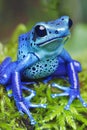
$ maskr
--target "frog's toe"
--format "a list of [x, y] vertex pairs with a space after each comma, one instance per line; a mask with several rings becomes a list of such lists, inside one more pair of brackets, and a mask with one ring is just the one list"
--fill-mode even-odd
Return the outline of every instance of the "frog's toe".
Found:
[[24, 113], [28, 115], [29, 118], [32, 125], [36, 124], [36, 122], [32, 116], [29, 110], [29, 108], [26, 103], [27, 102], [21, 101], [23, 102], [18, 102], [17, 100], [16, 104], [19, 111], [23, 116]]
[[53, 83], [50, 85], [54, 88], [58, 88], [58, 89], [66, 91], [68, 88], [63, 86], [61, 86], [55, 83]]
[[20, 114], [23, 115], [24, 115], [24, 112], [21, 110], [19, 110]]
[[79, 94], [77, 98], [80, 100], [80, 101], [84, 107], [87, 107], [87, 103], [84, 101], [80, 95]]
[[32, 108], [46, 108], [47, 106], [47, 104], [34, 104], [30, 103], [29, 106]]
[[46, 108], [47, 106], [47, 104], [40, 104], [41, 109], [42, 108]]
[[51, 94], [52, 99], [53, 98], [57, 97], [57, 94]]
[[69, 110], [70, 109], [70, 105], [66, 105], [64, 108], [65, 110]]
[[33, 119], [31, 119], [31, 125], [35, 125], [37, 122]]
[[87, 103], [83, 102], [85, 103], [82, 103], [84, 107], [87, 107]]
[[83, 106], [87, 108], [87, 102], [86, 104], [84, 101]]
[[58, 94], [51, 94], [51, 97], [54, 98], [62, 96], [66, 96], [70, 95], [66, 92]]

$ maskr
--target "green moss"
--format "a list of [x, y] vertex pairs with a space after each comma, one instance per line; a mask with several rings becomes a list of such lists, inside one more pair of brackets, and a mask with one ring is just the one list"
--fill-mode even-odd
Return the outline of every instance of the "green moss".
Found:
[[[67, 87], [67, 82], [63, 80], [58, 79], [54, 79], [54, 80], [49, 82], [48, 84], [44, 84], [41, 82], [40, 81], [38, 85], [31, 86], [33, 87], [31, 88], [35, 90], [37, 94], [36, 95], [32, 100], [32, 102], [36, 104], [41, 103], [46, 104], [48, 105], [46, 109], [40, 108], [31, 109], [32, 114], [37, 123], [35, 126], [31, 126], [28, 118], [27, 115], [21, 115], [18, 111], [15, 105], [13, 98], [8, 98], [7, 93], [2, 85], [1, 87], [0, 85], [0, 130], [78, 130], [76, 129], [82, 130], [87, 128], [87, 108], [84, 108], [79, 101], [80, 100], [75, 100], [72, 104], [69, 111], [64, 110], [64, 107], [67, 103], [69, 98], [67, 97], [61, 97], [53, 99], [50, 97], [51, 93], [60, 92], [58, 89], [54, 89], [49, 85], [53, 82], [55, 82], [59, 84], [66, 85]], [[15, 60], [16, 58], [17, 40], [18, 35], [27, 31], [26, 27], [23, 25], [19, 25], [16, 30], [13, 34], [11, 39], [9, 40], [8, 44], [4, 46], [5, 45], [0, 44], [0, 50], [1, 54], [0, 61], [3, 61], [4, 58], [9, 55], [10, 56]], [[82, 54], [80, 59], [76, 56], [82, 63], [83, 69], [82, 73], [79, 74], [80, 79], [81, 93], [82, 96], [87, 103], [87, 70], [85, 60], [86, 59], [82, 57], [85, 57], [87, 54], [87, 53], [84, 53], [84, 56]], [[10, 50], [10, 52], [9, 53], [9, 48]], [[12, 46], [12, 49], [10, 49], [11, 48]]]

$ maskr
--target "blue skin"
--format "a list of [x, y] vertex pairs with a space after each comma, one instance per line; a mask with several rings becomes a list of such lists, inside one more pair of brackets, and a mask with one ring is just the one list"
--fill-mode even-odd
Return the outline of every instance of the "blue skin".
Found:
[[[67, 16], [64, 16], [56, 20], [48, 22], [42, 22], [38, 23], [33, 27], [31, 31], [25, 34], [20, 35], [19, 38], [18, 52], [17, 57], [17, 61], [13, 62], [11, 60], [9, 57], [4, 60], [0, 65], [0, 84], [6, 86], [7, 91], [12, 90], [12, 94], [8, 94], [9, 97], [13, 96], [16, 103], [16, 105], [18, 109], [21, 113], [26, 113], [29, 117], [32, 125], [36, 123], [31, 114], [29, 110], [29, 108], [33, 108], [38, 107], [46, 108], [46, 104], [33, 104], [29, 101], [35, 96], [35, 91], [28, 88], [24, 86], [24, 83], [22, 82], [22, 78], [25, 79], [35, 80], [39, 79], [43, 79], [43, 82], [46, 83], [53, 78], [57, 77], [68, 77], [69, 83], [70, 83], [70, 87], [65, 87], [57, 85], [59, 84], [53, 83], [51, 87], [55, 87], [64, 91], [63, 93], [57, 94], [51, 94], [52, 98], [58, 97], [61, 96], [69, 96], [69, 100], [65, 108], [67, 110], [69, 109], [70, 105], [75, 98], [78, 98], [81, 102], [84, 107], [87, 107], [87, 105], [83, 100], [80, 95], [80, 88], [78, 74], [81, 70], [81, 66], [79, 62], [73, 60], [66, 50], [64, 49], [64, 45], [69, 38], [70, 36], [70, 29], [72, 25], [72, 23], [71, 19]], [[31, 93], [28, 97], [23, 97], [23, 93], [22, 90], [26, 90], [30, 92]], [[34, 84], [34, 82], [30, 82], [27, 84]]]

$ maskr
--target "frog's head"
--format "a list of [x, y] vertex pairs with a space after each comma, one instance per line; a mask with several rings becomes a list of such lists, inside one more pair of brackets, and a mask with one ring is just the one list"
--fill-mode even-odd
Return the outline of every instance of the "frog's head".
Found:
[[38, 49], [36, 48], [47, 50], [45, 51], [51, 52], [57, 50], [57, 53], [61, 47], [62, 46], [64, 46], [65, 40], [66, 42], [70, 35], [70, 29], [72, 25], [72, 20], [67, 16], [63, 16], [58, 19], [53, 21], [47, 22], [43, 22], [37, 23], [31, 31], [31, 37], [30, 35], [32, 46], [32, 47]]

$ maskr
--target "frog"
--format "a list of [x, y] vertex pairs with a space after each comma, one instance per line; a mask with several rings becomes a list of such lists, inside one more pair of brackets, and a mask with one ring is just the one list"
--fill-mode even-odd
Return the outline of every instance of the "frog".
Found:
[[[75, 60], [74, 60], [66, 50], [64, 47], [71, 35], [71, 34], [70, 30], [73, 24], [73, 22], [70, 18], [69, 16], [62, 16], [58, 18], [58, 19], [46, 22], [39, 22], [34, 25], [30, 31], [20, 35], [18, 39], [18, 44], [17, 59], [16, 61], [12, 61], [11, 57], [6, 57], [0, 65], [0, 84], [6, 87], [7, 92], [12, 91], [12, 93], [8, 93], [8, 96], [14, 98], [18, 111], [23, 114], [24, 112], [28, 116], [32, 125], [34, 125], [36, 122], [33, 117], [30, 111], [30, 108], [46, 108], [48, 104], [35, 104], [31, 103], [31, 99], [36, 95], [36, 92], [32, 89], [26, 86], [28, 85], [26, 84], [30, 85], [34, 84], [41, 79], [43, 83], [47, 83], [54, 78], [59, 78], [61, 77], [67, 79], [69, 83], [69, 86], [62, 86], [56, 83], [52, 83], [50, 87], [57, 88], [63, 91], [62, 93], [55, 93], [50, 95], [53, 99], [61, 96], [69, 96], [69, 100], [66, 106], [65, 107], [66, 110], [69, 110], [71, 104], [77, 97], [85, 108], [87, 105], [83, 99], [82, 98], [80, 92], [80, 86], [78, 73], [82, 71], [81, 63]], [[28, 96], [24, 97], [23, 92], [24, 89], [30, 93]], [[28, 83], [23, 81], [28, 80]]]

